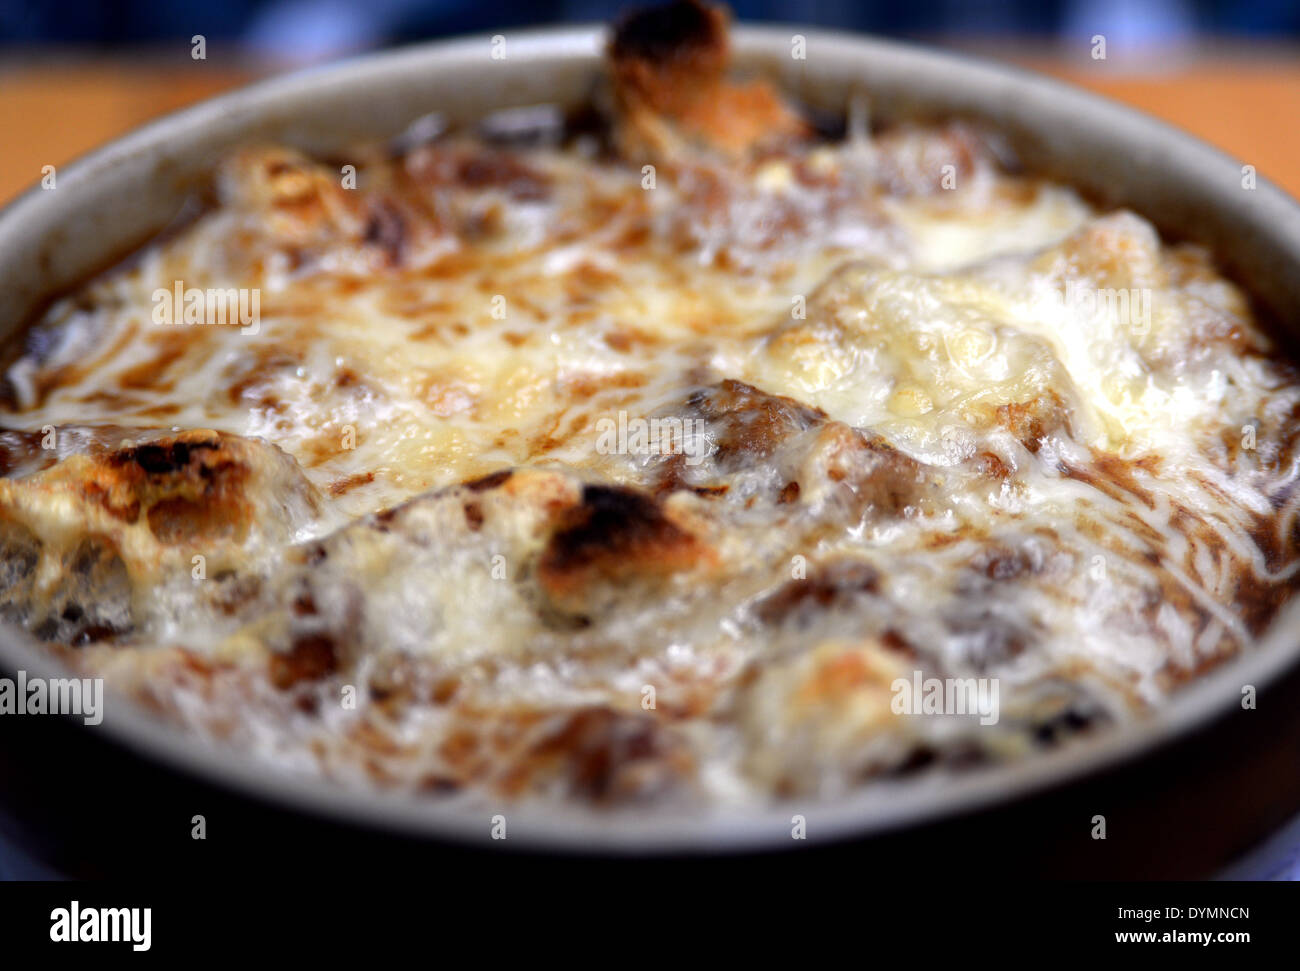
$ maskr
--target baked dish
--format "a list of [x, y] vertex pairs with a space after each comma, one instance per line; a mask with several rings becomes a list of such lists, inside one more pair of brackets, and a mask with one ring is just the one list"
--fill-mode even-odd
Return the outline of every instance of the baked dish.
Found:
[[1146, 718], [1189, 682], [1251, 648], [1295, 587], [1297, 375], [1206, 251], [1164, 241], [1142, 216], [1099, 208], [1068, 187], [1022, 172], [996, 135], [957, 121], [872, 129], [868, 99], [855, 99], [843, 122], [814, 115], [761, 79], [732, 77], [723, 12], [685, 1], [626, 17], [608, 43], [608, 72], [589, 110], [523, 107], [456, 129], [426, 118], [392, 142], [314, 159], [286, 147], [249, 147], [222, 161], [202, 213], [43, 312], [5, 358], [0, 441], [0, 611], [69, 665], [178, 726], [284, 770], [468, 804], [713, 807], [830, 797], [906, 775], [980, 772]]

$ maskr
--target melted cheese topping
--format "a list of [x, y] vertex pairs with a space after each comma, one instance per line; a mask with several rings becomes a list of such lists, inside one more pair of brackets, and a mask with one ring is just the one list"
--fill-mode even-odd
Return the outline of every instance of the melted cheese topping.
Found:
[[[0, 502], [5, 614], [178, 722], [302, 771], [465, 798], [727, 803], [837, 793], [883, 774], [1002, 760], [1140, 715], [1205, 668], [1250, 647], [1294, 586], [1294, 422], [1300, 386], [1254, 323], [1244, 297], [1196, 249], [1166, 246], [1139, 215], [1096, 212], [1068, 188], [1004, 174], [975, 132], [913, 128], [829, 144], [799, 137], [743, 154], [679, 145], [616, 156], [596, 137], [507, 149], [468, 134], [446, 136], [393, 157], [359, 149], [357, 187], [346, 187], [336, 168], [281, 149], [248, 150], [222, 167], [218, 205], [186, 230], [50, 309], [9, 371]], [[994, 725], [962, 715], [895, 713], [896, 682], [923, 677], [998, 679], [1001, 714]], [[155, 323], [158, 292], [179, 289], [257, 291], [257, 326]]]

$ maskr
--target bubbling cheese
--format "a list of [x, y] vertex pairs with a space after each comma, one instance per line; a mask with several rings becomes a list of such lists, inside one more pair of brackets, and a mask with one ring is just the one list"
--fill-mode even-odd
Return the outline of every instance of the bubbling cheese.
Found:
[[[738, 128], [717, 145], [700, 144], [701, 109], [623, 92], [622, 111], [636, 123], [594, 147], [590, 135], [520, 148], [455, 131], [392, 156], [360, 148], [358, 188], [343, 188], [330, 167], [280, 147], [239, 152], [219, 172], [219, 204], [190, 227], [48, 310], [7, 372], [0, 497], [4, 616], [47, 640], [71, 665], [99, 673], [176, 722], [298, 771], [464, 799], [713, 804], [834, 795], [881, 777], [1009, 760], [1143, 715], [1187, 680], [1253, 645], [1296, 583], [1294, 430], [1300, 383], [1203, 251], [1167, 245], [1138, 214], [1096, 211], [1067, 187], [1005, 173], [978, 134], [960, 126], [902, 129], [839, 143], [816, 141], [783, 113], [780, 141], [744, 152]], [[915, 677], [997, 682], [997, 716], [898, 711], [899, 684]], [[158, 302], [177, 289], [258, 294], [256, 327], [155, 322]]]

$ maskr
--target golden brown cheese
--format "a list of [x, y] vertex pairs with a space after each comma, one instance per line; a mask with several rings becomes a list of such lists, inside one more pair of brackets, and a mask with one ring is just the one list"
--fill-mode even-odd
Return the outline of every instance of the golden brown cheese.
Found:
[[[1095, 211], [1068, 188], [1005, 172], [984, 136], [966, 126], [910, 127], [822, 141], [765, 82], [729, 79], [723, 14], [688, 2], [624, 21], [610, 46], [614, 117], [516, 145], [467, 129], [343, 155], [357, 175], [282, 147], [247, 148], [220, 166], [217, 205], [191, 227], [49, 309], [7, 372], [0, 449], [0, 614], [180, 725], [294, 770], [447, 798], [709, 805], [838, 794], [886, 776], [999, 763], [1143, 716], [1200, 673], [1252, 647], [1296, 586], [1296, 435], [1300, 382], [1205, 252], [1168, 244], [1136, 213]], [[919, 678], [996, 680], [1000, 717], [896, 712], [899, 682]], [[156, 306], [177, 288], [258, 295], [256, 322], [159, 323]]]

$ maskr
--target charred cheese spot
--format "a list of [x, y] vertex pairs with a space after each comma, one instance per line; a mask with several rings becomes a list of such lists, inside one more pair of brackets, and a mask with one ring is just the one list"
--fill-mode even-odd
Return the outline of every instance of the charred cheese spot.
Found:
[[[36, 556], [30, 592], [10, 591], [26, 624], [53, 641], [107, 635], [132, 625], [159, 621], [161, 590], [179, 574], [188, 577], [197, 561], [216, 578], [223, 571], [255, 571], [259, 557], [273, 555], [274, 546], [292, 539], [294, 530], [320, 514], [321, 500], [289, 458], [270, 446], [210, 431], [195, 430], [171, 435], [138, 436], [145, 440], [104, 448], [104, 440], [128, 436], [127, 431], [100, 436], [95, 449], [63, 458], [47, 469], [19, 479], [0, 479], [0, 515], [31, 539], [25, 559]], [[88, 622], [74, 629], [49, 625], [37, 615], [69, 596], [63, 591], [70, 577], [82, 602], [73, 621], [95, 616], [85, 601], [103, 600], [113, 622]], [[189, 599], [220, 598], [230, 590], [217, 583], [196, 588]], [[72, 440], [96, 440], [74, 428], [60, 430]]]
[[583, 490], [580, 504], [567, 511], [545, 547], [538, 564], [538, 578], [545, 593], [561, 608], [578, 611], [598, 607], [612, 595], [609, 587], [638, 580], [651, 581], [694, 569], [712, 559], [706, 543], [673, 520], [658, 500], [636, 490], [589, 485]]

